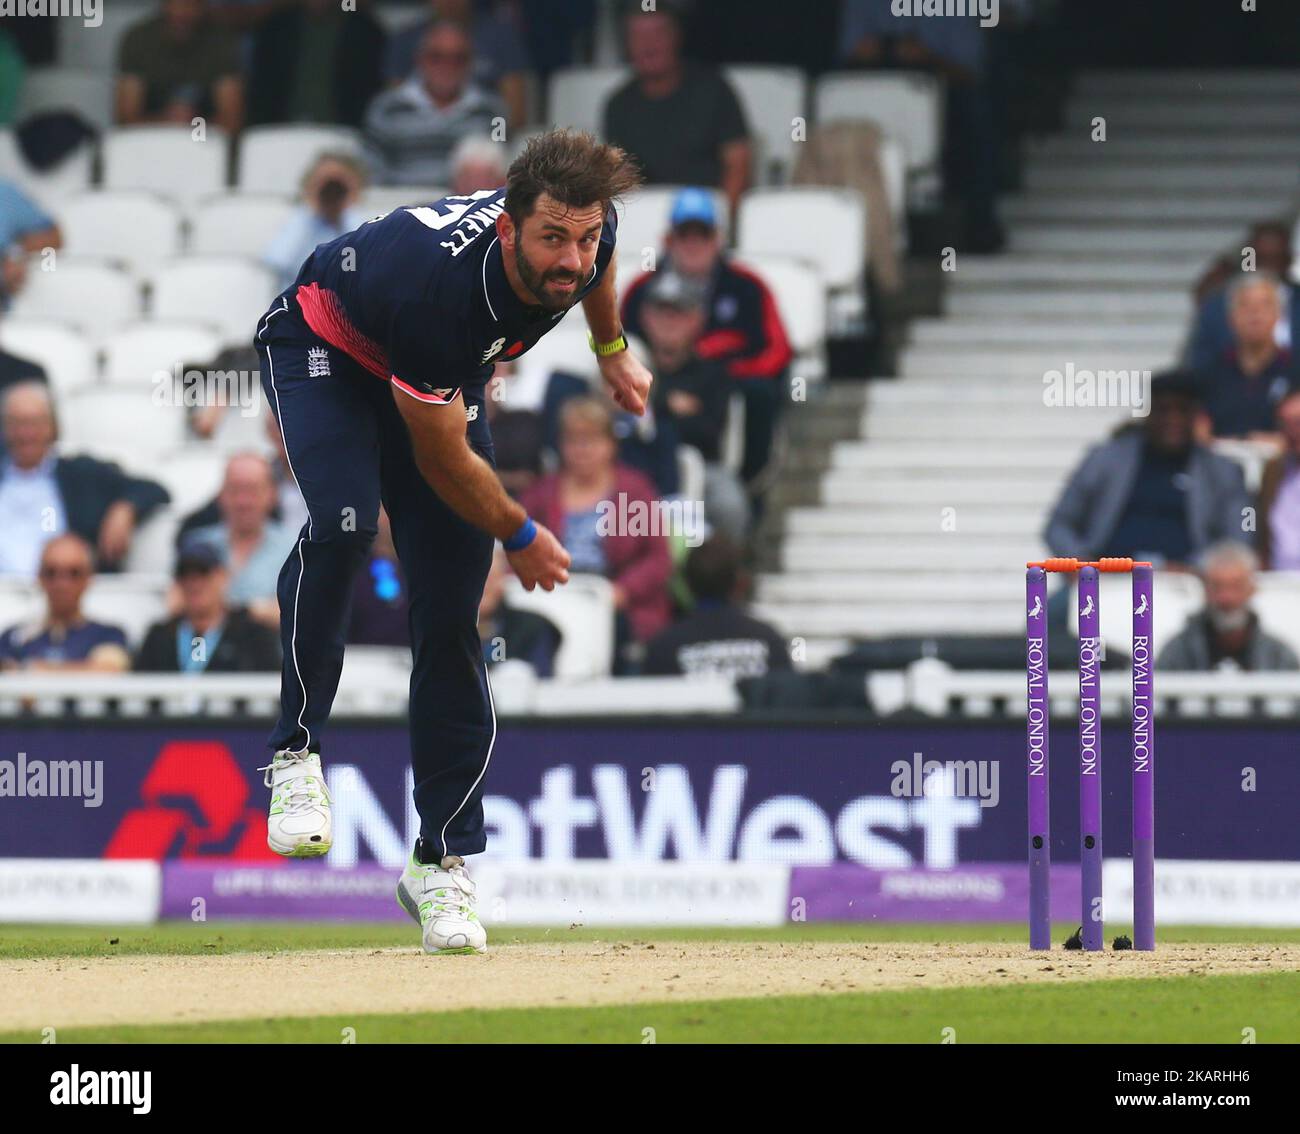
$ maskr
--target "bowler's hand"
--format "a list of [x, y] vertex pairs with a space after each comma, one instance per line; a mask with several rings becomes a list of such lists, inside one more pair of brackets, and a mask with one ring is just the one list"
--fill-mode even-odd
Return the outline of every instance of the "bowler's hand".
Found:
[[615, 402], [622, 408], [638, 416], [643, 416], [652, 380], [650, 372], [628, 349], [599, 358], [599, 366], [602, 377], [611, 388]]
[[538, 523], [535, 537], [528, 546], [518, 551], [507, 551], [507, 559], [526, 590], [531, 592], [539, 585], [548, 592], [568, 581], [569, 575], [567, 570], [572, 558], [551, 531]]

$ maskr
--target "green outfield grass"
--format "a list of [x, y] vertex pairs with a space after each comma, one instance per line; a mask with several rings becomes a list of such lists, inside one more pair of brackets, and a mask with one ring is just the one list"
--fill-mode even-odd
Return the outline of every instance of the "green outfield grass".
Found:
[[[341, 1043], [348, 1028], [355, 1043], [659, 1043], [800, 1042], [940, 1043], [948, 1032], [956, 1043], [1242, 1043], [1244, 1027], [1253, 1029], [1258, 1043], [1294, 1043], [1300, 1040], [1295, 1004], [1300, 1002], [1300, 972], [1267, 974], [934, 990], [568, 1008], [504, 1009], [394, 1015], [365, 1015], [238, 1021], [191, 1025], [60, 1028], [59, 1043]], [[0, 1033], [0, 1043], [39, 1042], [33, 1033]]]
[[[0, 925], [0, 959], [70, 956], [229, 953], [308, 949], [420, 947], [415, 923], [371, 923], [228, 922], [165, 922], [150, 926], [115, 927]], [[597, 927], [545, 928], [488, 927], [492, 945], [515, 943], [610, 941], [931, 942], [937, 946], [956, 941], [1017, 944], [1027, 942], [1027, 928], [1017, 923], [938, 923], [934, 924], [814, 923], [755, 929], [738, 928], [666, 929]], [[1180, 926], [1158, 931], [1158, 943], [1300, 943], [1300, 929], [1269, 929]], [[1062, 923], [1054, 927], [1053, 940], [1058, 947], [1076, 927]], [[1131, 935], [1131, 926], [1107, 925], [1107, 944], [1120, 933]]]

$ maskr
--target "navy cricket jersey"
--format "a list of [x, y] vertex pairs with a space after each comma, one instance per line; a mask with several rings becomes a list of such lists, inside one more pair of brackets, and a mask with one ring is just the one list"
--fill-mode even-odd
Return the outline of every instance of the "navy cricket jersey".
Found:
[[[507, 280], [494, 220], [504, 211], [505, 188], [447, 197], [430, 205], [399, 208], [315, 249], [267, 314], [285, 310], [325, 341], [337, 347], [380, 378], [425, 402], [443, 403], [453, 401], [463, 388], [480, 389], [492, 376], [494, 359], [515, 359], [528, 350], [564, 316], [520, 301]], [[612, 206], [605, 217], [592, 276], [579, 287], [575, 302], [598, 284], [614, 253], [616, 217]], [[281, 319], [270, 328], [277, 336], [286, 332]]]

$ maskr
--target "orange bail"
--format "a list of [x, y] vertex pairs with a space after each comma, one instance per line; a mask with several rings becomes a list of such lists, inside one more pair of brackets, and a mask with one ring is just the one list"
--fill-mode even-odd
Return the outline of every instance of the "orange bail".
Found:
[[1038, 567], [1050, 573], [1073, 573], [1084, 567], [1092, 567], [1103, 573], [1129, 573], [1136, 567], [1150, 567], [1152, 563], [1145, 561], [1136, 561], [1130, 558], [1120, 557], [1101, 558], [1095, 561], [1082, 561], [1075, 558], [1063, 557], [1053, 557], [1037, 562], [1027, 562], [1027, 568]]

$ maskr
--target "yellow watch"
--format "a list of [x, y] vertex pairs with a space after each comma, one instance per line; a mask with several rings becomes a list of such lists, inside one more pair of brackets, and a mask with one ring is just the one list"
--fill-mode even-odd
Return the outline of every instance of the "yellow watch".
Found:
[[628, 349], [628, 344], [625, 334], [620, 333], [617, 339], [607, 343], [597, 343], [589, 331], [588, 338], [589, 345], [593, 352], [602, 357], [608, 356]]

